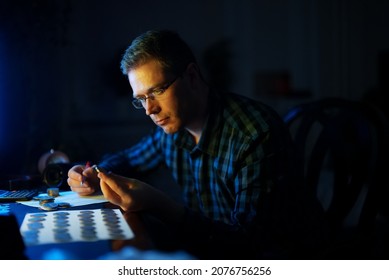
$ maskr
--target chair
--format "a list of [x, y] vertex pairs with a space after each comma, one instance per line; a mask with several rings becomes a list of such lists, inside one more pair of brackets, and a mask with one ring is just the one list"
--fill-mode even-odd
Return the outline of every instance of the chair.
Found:
[[326, 98], [309, 102], [291, 108], [283, 118], [289, 128], [296, 146], [296, 156], [299, 166], [299, 177], [306, 192], [310, 192], [318, 198], [323, 208], [329, 232], [329, 246], [321, 254], [322, 258], [337, 259], [358, 259], [375, 258], [375, 248], [379, 247], [375, 238], [375, 229], [377, 216], [385, 202], [382, 198], [386, 194], [388, 187], [388, 182], [385, 165], [388, 153], [388, 127], [386, 121], [381, 112], [366, 103], [338, 98]]

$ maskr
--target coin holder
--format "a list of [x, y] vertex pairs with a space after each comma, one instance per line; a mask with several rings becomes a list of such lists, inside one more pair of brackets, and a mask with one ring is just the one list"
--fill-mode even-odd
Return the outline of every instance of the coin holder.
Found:
[[127, 223], [119, 209], [97, 209], [93, 210], [58, 210], [53, 212], [37, 213], [29, 213], [25, 215], [20, 230], [22, 236], [27, 246], [55, 243], [77, 242], [81, 241], [90, 242], [101, 240], [117, 240], [130, 239], [134, 237], [133, 231]]

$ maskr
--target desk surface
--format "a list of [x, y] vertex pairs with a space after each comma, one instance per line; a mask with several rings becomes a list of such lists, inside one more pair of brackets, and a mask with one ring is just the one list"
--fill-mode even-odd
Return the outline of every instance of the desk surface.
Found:
[[[136, 213], [124, 213], [124, 217], [136, 237], [126, 240], [103, 240], [88, 242], [76, 242], [34, 245], [29, 245], [25, 247], [24, 255], [29, 259], [39, 260], [44, 259], [64, 259], [89, 260], [98, 259], [107, 254], [118, 251], [127, 246], [132, 246], [141, 250], [152, 249], [153, 247], [152, 242], [143, 224], [141, 216]], [[14, 214], [20, 227], [26, 214], [29, 213], [44, 212], [43, 210], [18, 203], [9, 203], [10, 209], [10, 214]], [[70, 208], [69, 210], [94, 209], [109, 208], [115, 208], [112, 204], [105, 202], [106, 203], [101, 203], [75, 207]]]

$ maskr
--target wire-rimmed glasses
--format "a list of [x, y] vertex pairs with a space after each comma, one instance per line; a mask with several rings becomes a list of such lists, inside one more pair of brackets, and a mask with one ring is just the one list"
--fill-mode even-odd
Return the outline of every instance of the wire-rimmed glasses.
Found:
[[146, 96], [138, 97], [133, 99], [132, 102], [133, 106], [137, 109], [141, 109], [145, 108], [146, 100], [149, 99], [153, 99], [151, 100], [157, 99], [163, 96], [166, 91], [180, 76], [175, 77], [173, 80], [166, 84], [162, 87], [156, 89], [151, 92]]

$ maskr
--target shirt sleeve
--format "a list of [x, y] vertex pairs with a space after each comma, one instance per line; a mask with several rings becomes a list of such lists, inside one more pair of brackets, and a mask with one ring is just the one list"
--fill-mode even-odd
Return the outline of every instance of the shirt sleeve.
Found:
[[163, 159], [161, 151], [160, 144], [161, 135], [163, 132], [160, 128], [155, 128], [150, 134], [142, 138], [138, 143], [131, 147], [127, 149], [111, 154], [104, 156], [102, 161], [98, 165], [108, 170], [120, 174], [129, 174], [146, 172], [154, 169], [163, 162]]

